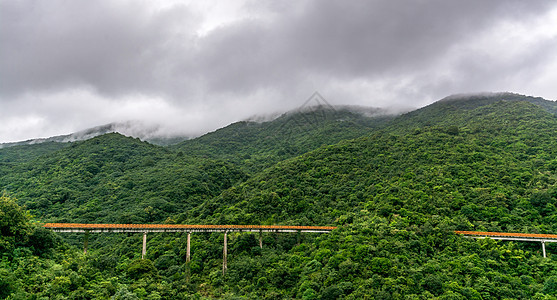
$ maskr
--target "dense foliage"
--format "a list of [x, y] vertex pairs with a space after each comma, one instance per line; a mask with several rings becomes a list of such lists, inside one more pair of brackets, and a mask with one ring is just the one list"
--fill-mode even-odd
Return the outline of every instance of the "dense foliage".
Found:
[[365, 135], [374, 129], [380, 128], [393, 119], [392, 115], [383, 114], [380, 110], [367, 109], [352, 107], [343, 107], [336, 109], [332, 107], [319, 106], [312, 109], [288, 113], [272, 121], [266, 122], [245, 121], [236, 123], [196, 139], [185, 141], [179, 144], [171, 146], [172, 150], [181, 151], [191, 156], [209, 157], [229, 161], [249, 172], [257, 172], [280, 161], [300, 155], [325, 145], [335, 144], [343, 140], [355, 138]]
[[50, 153], [55, 152], [70, 145], [67, 143], [45, 142], [46, 143], [27, 145], [22, 145], [15, 147], [0, 147], [0, 168], [18, 164], [26, 162], [35, 159], [39, 157]]
[[43, 220], [58, 222], [107, 223], [139, 223], [162, 222], [173, 212], [186, 210], [209, 198], [217, 195], [223, 190], [244, 179], [246, 175], [230, 164], [220, 161], [195, 159], [131, 138], [124, 137], [118, 134], [108, 134], [83, 142], [78, 142], [57, 152], [42, 156], [26, 163], [2, 169], [3, 175], [0, 179], [0, 184], [8, 191], [17, 195], [18, 199], [36, 214], [40, 215]]
[[[543, 259], [539, 243], [504, 242], [466, 239], [453, 233], [454, 229], [541, 233], [557, 232], [557, 119], [553, 113], [556, 103], [512, 94], [499, 94], [471, 98], [451, 98], [365, 130], [355, 122], [348, 124], [351, 139], [327, 140], [335, 126], [333, 121], [320, 137], [318, 127], [294, 134], [291, 143], [299, 147], [289, 155], [279, 152], [285, 145], [269, 137], [268, 129], [282, 124], [237, 124], [225, 131], [174, 147], [159, 147], [114, 134], [103, 136], [0, 168], [0, 184], [7, 193], [0, 201], [1, 297], [17, 299], [48, 297], [55, 299], [168, 299], [224, 298], [311, 299], [557, 299], [557, 247], [547, 244], [548, 258]], [[39, 228], [32, 219], [74, 222], [170, 222], [175, 223], [333, 225], [340, 227], [329, 234], [264, 234], [262, 250], [254, 233], [229, 234], [228, 272], [222, 276], [222, 234], [192, 234], [192, 262], [186, 263], [185, 234], [149, 234], [147, 259], [141, 260], [141, 235], [92, 234], [87, 256], [81, 253], [82, 235], [55, 235]], [[19, 207], [12, 198], [27, 207]]]

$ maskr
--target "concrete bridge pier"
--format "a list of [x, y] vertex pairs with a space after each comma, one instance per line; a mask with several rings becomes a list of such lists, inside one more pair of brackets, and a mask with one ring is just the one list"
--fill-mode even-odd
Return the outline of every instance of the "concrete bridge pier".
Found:
[[224, 239], [223, 256], [223, 276], [226, 272], [227, 268], [227, 235], [228, 231], [225, 231], [224, 235]]
[[143, 232], [143, 236], [142, 251], [142, 257], [140, 258], [144, 259], [146, 254], [146, 245], [147, 237], [146, 239], [147, 233], [148, 232]]
[[542, 240], [541, 243], [542, 243], [543, 257], [546, 258], [546, 254], [545, 241]]
[[191, 232], [188, 232], [187, 235], [187, 243], [186, 247], [187, 245], [186, 254], [186, 263], [189, 263], [191, 259], [190, 252], [190, 246]]

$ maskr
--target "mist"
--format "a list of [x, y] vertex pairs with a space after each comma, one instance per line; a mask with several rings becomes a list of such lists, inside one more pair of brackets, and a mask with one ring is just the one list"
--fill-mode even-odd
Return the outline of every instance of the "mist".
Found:
[[[452, 94], [482, 91], [495, 92], [507, 91], [553, 99], [557, 99], [557, 50], [557, 3], [550, 1], [527, 2], [515, 0], [474, 1], [438, 0], [411, 2], [378, 0], [374, 1], [322, 1], [306, 0], [293, 3], [278, 3], [271, 1], [227, 1], [226, 8], [218, 1], [198, 1], [146, 2], [122, 1], [68, 2], [64, 1], [0, 0], [0, 106], [0, 143], [69, 134], [104, 124], [133, 122], [142, 126], [141, 135], [196, 136], [240, 120], [266, 118], [298, 108], [317, 90], [332, 105], [347, 105], [378, 108], [399, 112], [421, 107]], [[138, 129], [120, 128], [136, 135]]]

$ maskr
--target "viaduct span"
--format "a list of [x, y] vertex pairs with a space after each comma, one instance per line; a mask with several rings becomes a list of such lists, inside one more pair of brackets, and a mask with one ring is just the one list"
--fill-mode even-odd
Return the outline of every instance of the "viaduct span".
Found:
[[456, 234], [462, 235], [469, 238], [481, 239], [485, 238], [489, 238], [499, 240], [526, 241], [524, 242], [541, 242], [543, 254], [544, 259], [546, 256], [546, 251], [545, 244], [551, 242], [557, 242], [557, 235], [553, 234], [541, 234], [519, 233], [491, 232], [464, 231], [455, 231]]
[[88, 239], [89, 233], [143, 233], [142, 260], [145, 256], [146, 252], [147, 233], [176, 232], [187, 233], [186, 263], [190, 261], [190, 243], [191, 233], [224, 232], [223, 260], [223, 273], [225, 273], [227, 268], [227, 234], [230, 232], [259, 232], [259, 245], [262, 249], [262, 233], [266, 232], [277, 233], [329, 233], [337, 227], [323, 226], [291, 226], [269, 225], [194, 225], [172, 224], [87, 224], [65, 223], [46, 223], [43, 228], [49, 229], [55, 232], [68, 233], [85, 233], [84, 246], [84, 253], [87, 253]]

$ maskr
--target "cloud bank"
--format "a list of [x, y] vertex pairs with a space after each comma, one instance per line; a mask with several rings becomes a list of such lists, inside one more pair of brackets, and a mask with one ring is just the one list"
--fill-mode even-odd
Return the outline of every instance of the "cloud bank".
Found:
[[0, 0], [0, 142], [64, 134], [107, 123], [136, 120], [155, 125], [166, 135], [197, 135], [254, 115], [284, 111], [298, 107], [315, 91], [319, 91], [331, 103], [383, 107], [420, 107], [453, 93], [493, 91], [506, 91], [557, 99], [557, 3], [550, 1], [493, 0], [363, 1], [229, 1], [223, 2], [211, 1], [66, 1]]

